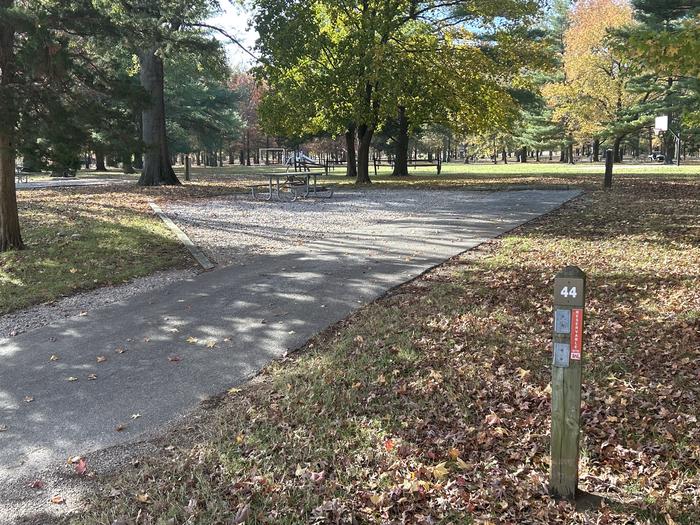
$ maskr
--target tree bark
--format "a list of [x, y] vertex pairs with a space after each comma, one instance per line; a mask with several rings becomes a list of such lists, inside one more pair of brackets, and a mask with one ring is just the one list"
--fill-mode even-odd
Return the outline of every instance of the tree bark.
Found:
[[371, 140], [374, 132], [373, 128], [365, 124], [363, 124], [358, 127], [358, 162], [356, 184], [371, 184], [371, 180], [369, 176], [369, 167]]
[[527, 155], [528, 151], [526, 146], [523, 146], [520, 155], [520, 162], [523, 163], [527, 163]]
[[150, 104], [142, 113], [142, 136], [145, 149], [143, 170], [138, 184], [142, 186], [179, 185], [180, 183], [175, 174], [171, 164], [167, 141], [165, 115], [164, 90], [164, 73], [162, 59], [156, 55], [156, 49], [142, 50], [139, 55], [141, 72], [140, 77], [141, 84], [149, 96]]
[[[19, 250], [24, 247], [21, 235], [17, 206], [15, 180], [15, 158], [14, 129], [18, 116], [15, 95], [15, 88], [12, 84], [16, 81], [15, 53], [14, 49], [15, 31], [8, 20], [0, 20], [0, 252], [15, 249]], [[0, 7], [11, 8], [13, 4], [13, 0], [0, 0]]]
[[104, 153], [100, 150], [95, 150], [95, 171], [107, 171], [107, 168], [105, 162], [105, 157]]
[[622, 162], [621, 147], [620, 149], [621, 142], [623, 138], [622, 136], [618, 136], [620, 137], [615, 137], [613, 145], [614, 163], [618, 163]]
[[408, 170], [408, 160], [409, 138], [408, 130], [409, 126], [405, 107], [401, 106], [398, 109], [397, 124], [398, 122], [398, 133], [396, 138], [394, 151], [395, 155], [394, 167], [392, 176], [402, 177], [406, 177], [409, 175]]
[[591, 159], [595, 162], [599, 162], [600, 158], [600, 141], [597, 137], [593, 140], [593, 144], [592, 153], [593, 159]]
[[357, 178], [357, 168], [356, 145], [355, 141], [356, 129], [356, 125], [353, 123], [349, 125], [345, 134], [347, 154], [346, 161], [347, 159], [347, 165], [346, 176], [350, 177]]
[[[12, 249], [20, 249], [24, 247], [21, 235], [16, 198], [15, 175], [15, 152], [11, 135], [7, 130], [0, 130], [0, 253]], [[6, 71], [1, 60], [0, 58], [0, 68]]]

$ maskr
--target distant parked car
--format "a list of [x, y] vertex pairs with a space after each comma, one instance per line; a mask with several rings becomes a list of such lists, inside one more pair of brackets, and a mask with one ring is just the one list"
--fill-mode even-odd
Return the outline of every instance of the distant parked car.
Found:
[[647, 156], [650, 161], [664, 162], [665, 158], [665, 156], [659, 152], [653, 152]]

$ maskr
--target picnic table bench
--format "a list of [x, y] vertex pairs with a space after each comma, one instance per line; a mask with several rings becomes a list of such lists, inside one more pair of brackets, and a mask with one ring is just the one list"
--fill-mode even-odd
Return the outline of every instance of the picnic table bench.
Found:
[[334, 192], [334, 188], [326, 185], [319, 185], [317, 178], [318, 174], [314, 172], [310, 172], [290, 174], [286, 173], [277, 172], [262, 175], [268, 179], [268, 182], [264, 184], [255, 184], [251, 186], [252, 197], [258, 200], [270, 201], [274, 198], [280, 201], [294, 201], [300, 198], [316, 197], [331, 198]]

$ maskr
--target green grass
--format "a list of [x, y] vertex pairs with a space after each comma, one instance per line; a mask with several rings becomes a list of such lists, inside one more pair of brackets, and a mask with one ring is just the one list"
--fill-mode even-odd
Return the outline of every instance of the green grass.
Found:
[[[247, 511], [246, 524], [341, 523], [597, 523], [694, 523], [700, 512], [700, 450], [697, 439], [700, 388], [697, 373], [700, 351], [698, 316], [700, 309], [700, 184], [692, 180], [659, 181], [657, 175], [646, 181], [630, 181], [609, 192], [592, 192], [557, 211], [442, 266], [363, 309], [315, 339], [293, 357], [271, 364], [257, 380], [229, 394], [203, 417], [163, 439], [163, 453], [143, 459], [138, 466], [98, 479], [101, 489], [73, 524], [106, 524], [137, 519], [151, 523], [219, 523]], [[565, 503], [555, 504], [547, 497], [552, 277], [562, 266], [578, 263], [589, 275], [581, 445], [580, 488], [601, 496], [597, 504], [584, 508]]]
[[109, 198], [97, 199], [73, 192], [32, 192], [20, 193], [20, 218], [26, 250], [0, 253], [0, 315], [36, 303], [52, 301], [62, 296], [101, 286], [117, 284], [167, 268], [180, 267], [190, 264], [185, 251], [169, 230], [156, 218], [141, 207], [131, 208], [129, 203], [120, 203], [113, 195]]

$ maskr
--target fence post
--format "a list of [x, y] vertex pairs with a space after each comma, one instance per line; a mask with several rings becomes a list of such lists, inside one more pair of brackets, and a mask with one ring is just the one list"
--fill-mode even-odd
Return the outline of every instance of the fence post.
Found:
[[613, 155], [613, 151], [611, 149], [607, 149], [605, 153], [605, 167], [604, 188], [612, 188], [613, 164], [614, 159]]
[[586, 293], [586, 275], [579, 267], [568, 266], [556, 275], [554, 285], [554, 301], [552, 381], [551, 463], [549, 493], [555, 498], [574, 499], [576, 495], [578, 476], [580, 417], [584, 310]]

